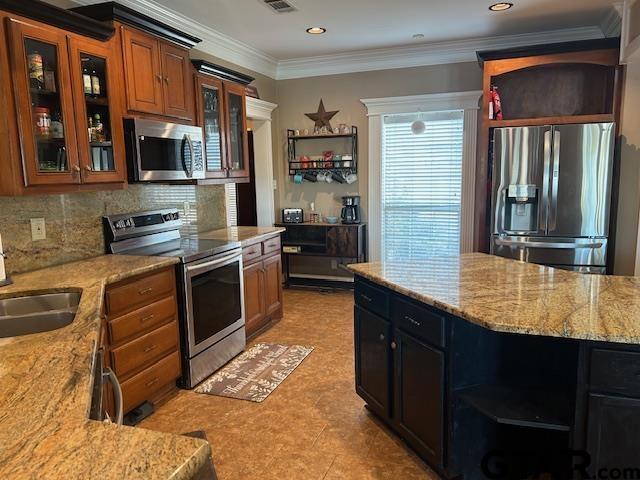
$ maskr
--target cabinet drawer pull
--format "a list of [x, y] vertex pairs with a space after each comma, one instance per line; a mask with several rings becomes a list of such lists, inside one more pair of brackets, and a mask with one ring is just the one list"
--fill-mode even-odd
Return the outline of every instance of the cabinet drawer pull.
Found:
[[385, 340], [385, 336], [384, 334], [380, 334], [379, 339], [380, 341], [384, 341]]
[[275, 247], [278, 245], [274, 243], [270, 243], [266, 245], [271, 248], [273, 247]]
[[394, 341], [392, 342], [391, 343], [391, 348], [392, 350], [396, 350], [397, 346], [396, 342]]
[[364, 294], [361, 294], [361, 298], [367, 302], [372, 302], [372, 298]]
[[418, 327], [422, 326], [421, 325], [421, 322], [417, 321], [413, 318], [411, 316], [405, 315], [405, 320], [409, 321], [409, 322]]
[[140, 318], [140, 323], [145, 323], [154, 319], [154, 314], [151, 314], [144, 317]]
[[154, 385], [159, 382], [159, 379], [157, 377], [152, 380], [146, 383], [145, 385], [146, 387], [150, 387]]
[[154, 344], [154, 345], [147, 346], [144, 350], [143, 349], [144, 353], [148, 353], [156, 349], [157, 347], [158, 346]]
[[153, 292], [155, 290], [151, 287], [137, 291], [139, 292], [137, 293], [142, 296], [145, 295], [147, 295]]

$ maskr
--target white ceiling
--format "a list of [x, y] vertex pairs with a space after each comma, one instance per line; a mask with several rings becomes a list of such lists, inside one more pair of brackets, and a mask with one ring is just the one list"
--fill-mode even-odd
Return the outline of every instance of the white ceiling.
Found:
[[[299, 10], [289, 13], [275, 14], [260, 0], [157, 0], [156, 1], [216, 30], [262, 51], [279, 60], [339, 53], [349, 51], [411, 45], [469, 38], [516, 34], [586, 26], [598, 25], [612, 6], [614, 0], [511, 0], [515, 5], [511, 10], [498, 13], [487, 10], [492, 0], [289, 0]], [[311, 25], [327, 27], [327, 34], [315, 36], [307, 34], [304, 30]], [[419, 41], [413, 40], [412, 35], [418, 33], [426, 35]]]
[[[516, 5], [506, 12], [489, 12], [488, 7], [492, 0], [287, 0], [298, 8], [296, 12], [276, 14], [258, 0], [118, 0], [122, 3], [203, 39], [197, 48], [229, 61], [275, 78], [289, 78], [474, 60], [476, 50], [502, 48], [539, 43], [549, 43], [602, 37], [619, 27], [619, 17], [614, 8], [621, 0], [510, 0]], [[103, 0], [46, 0], [64, 6], [73, 2], [81, 4], [97, 3]], [[304, 30], [311, 25], [327, 27], [325, 35], [309, 35]], [[423, 34], [424, 38], [416, 40], [411, 37], [415, 34]]]

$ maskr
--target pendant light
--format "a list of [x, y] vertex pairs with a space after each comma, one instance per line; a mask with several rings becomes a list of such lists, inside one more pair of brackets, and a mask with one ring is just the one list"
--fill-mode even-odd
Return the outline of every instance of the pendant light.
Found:
[[414, 121], [411, 125], [411, 130], [414, 135], [419, 135], [424, 133], [426, 127], [424, 122], [422, 119], [422, 112], [420, 112], [420, 115], [418, 120]]

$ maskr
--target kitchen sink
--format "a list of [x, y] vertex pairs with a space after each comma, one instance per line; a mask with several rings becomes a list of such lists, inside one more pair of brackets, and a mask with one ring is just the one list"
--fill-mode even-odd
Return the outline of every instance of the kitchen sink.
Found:
[[75, 317], [80, 299], [80, 292], [62, 292], [0, 299], [0, 338], [18, 336], [49, 331], [64, 327], [72, 323]]

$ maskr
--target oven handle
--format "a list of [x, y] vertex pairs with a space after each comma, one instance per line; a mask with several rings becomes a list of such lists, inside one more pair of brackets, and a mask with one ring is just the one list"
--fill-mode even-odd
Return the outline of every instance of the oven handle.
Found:
[[214, 269], [219, 266], [223, 266], [224, 264], [228, 264], [237, 259], [241, 259], [241, 251], [237, 250], [221, 258], [217, 258], [208, 262], [203, 263], [195, 265], [186, 265], [186, 273], [196, 275], [199, 273], [209, 271]]

